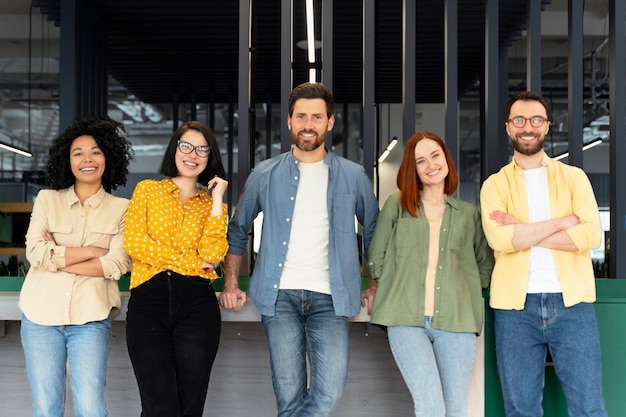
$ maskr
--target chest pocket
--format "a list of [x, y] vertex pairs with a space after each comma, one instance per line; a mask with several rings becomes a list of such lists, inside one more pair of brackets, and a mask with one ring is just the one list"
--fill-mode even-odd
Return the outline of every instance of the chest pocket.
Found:
[[56, 244], [64, 246], [73, 246], [72, 226], [70, 224], [59, 222], [50, 221], [48, 227], [49, 230], [53, 236]]
[[114, 223], [108, 223], [100, 224], [101, 223], [88, 227], [87, 234], [85, 242], [85, 246], [95, 246], [104, 248], [108, 248], [111, 240], [118, 233], [119, 229], [118, 224]]
[[341, 194], [333, 197], [333, 219], [331, 220], [334, 228], [342, 232], [355, 233], [356, 229], [355, 209], [356, 203], [356, 198], [355, 194]]

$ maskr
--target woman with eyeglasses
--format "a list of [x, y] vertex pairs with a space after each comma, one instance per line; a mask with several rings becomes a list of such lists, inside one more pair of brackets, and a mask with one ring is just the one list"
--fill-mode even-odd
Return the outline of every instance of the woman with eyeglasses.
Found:
[[[133, 259], [126, 329], [127, 346], [139, 389], [142, 406], [142, 417], [163, 416], [202, 416], [212, 367], [218, 349], [221, 327], [220, 308], [211, 282], [217, 277], [213, 265], [222, 260], [227, 251], [226, 228], [227, 209], [223, 201], [227, 183], [215, 135], [204, 123], [191, 121], [183, 124], [172, 136], [165, 152], [160, 171], [166, 177], [162, 180], [144, 180], [137, 184], [129, 205], [124, 236], [125, 249]], [[208, 191], [198, 184], [206, 185]]]

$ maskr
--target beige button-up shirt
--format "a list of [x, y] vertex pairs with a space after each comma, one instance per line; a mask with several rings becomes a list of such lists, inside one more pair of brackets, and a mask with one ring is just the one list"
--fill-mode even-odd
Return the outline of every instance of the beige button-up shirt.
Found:
[[[41, 190], [35, 201], [29, 227], [26, 236], [26, 255], [30, 267], [20, 294], [20, 308], [29, 320], [42, 325], [59, 325], [80, 324], [106, 319], [113, 308], [119, 308], [121, 303], [117, 281], [130, 267], [131, 261], [123, 247], [123, 233], [128, 203], [127, 199], [112, 196], [102, 188], [81, 205], [73, 186], [62, 190]], [[99, 258], [104, 272], [104, 277], [81, 276], [59, 270], [66, 266], [65, 257], [66, 247], [94, 246], [109, 249], [108, 254]], [[45, 241], [41, 234], [42, 228], [52, 232], [55, 242]]]

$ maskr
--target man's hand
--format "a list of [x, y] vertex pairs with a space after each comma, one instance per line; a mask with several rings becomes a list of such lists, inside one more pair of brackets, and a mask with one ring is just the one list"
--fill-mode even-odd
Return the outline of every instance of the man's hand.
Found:
[[490, 214], [490, 218], [500, 225], [502, 226], [509, 225], [519, 224], [519, 222], [516, 218], [505, 212], [501, 211], [494, 211]]
[[219, 303], [222, 308], [234, 310], [234, 311], [238, 312], [240, 308], [244, 306], [247, 301], [247, 294], [238, 287], [232, 286], [225, 286], [223, 290], [219, 296]]
[[566, 230], [579, 224], [580, 224], [580, 221], [577, 215], [573, 214], [564, 217], [560, 219], [562, 223], [562, 230]]

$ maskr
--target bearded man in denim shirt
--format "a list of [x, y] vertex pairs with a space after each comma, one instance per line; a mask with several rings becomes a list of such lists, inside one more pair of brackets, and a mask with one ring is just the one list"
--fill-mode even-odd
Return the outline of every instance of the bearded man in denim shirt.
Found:
[[[238, 287], [239, 270], [253, 221], [261, 211], [264, 215], [260, 248], [248, 290], [249, 295], [261, 314], [269, 345], [271, 371], [279, 417], [296, 416], [330, 416], [340, 400], [347, 379], [348, 363], [348, 318], [360, 312], [361, 273], [357, 237], [355, 230], [355, 216], [363, 227], [363, 238], [366, 250], [370, 242], [379, 210], [370, 182], [363, 167], [330, 152], [323, 146], [327, 134], [334, 126], [334, 101], [330, 91], [319, 83], [304, 83], [293, 89], [290, 95], [288, 124], [294, 146], [291, 151], [262, 162], [250, 173], [228, 228], [229, 252], [224, 260], [226, 271], [224, 289], [220, 296], [221, 307], [236, 311], [247, 302], [249, 296]], [[307, 384], [307, 356], [310, 366], [310, 377]]]

